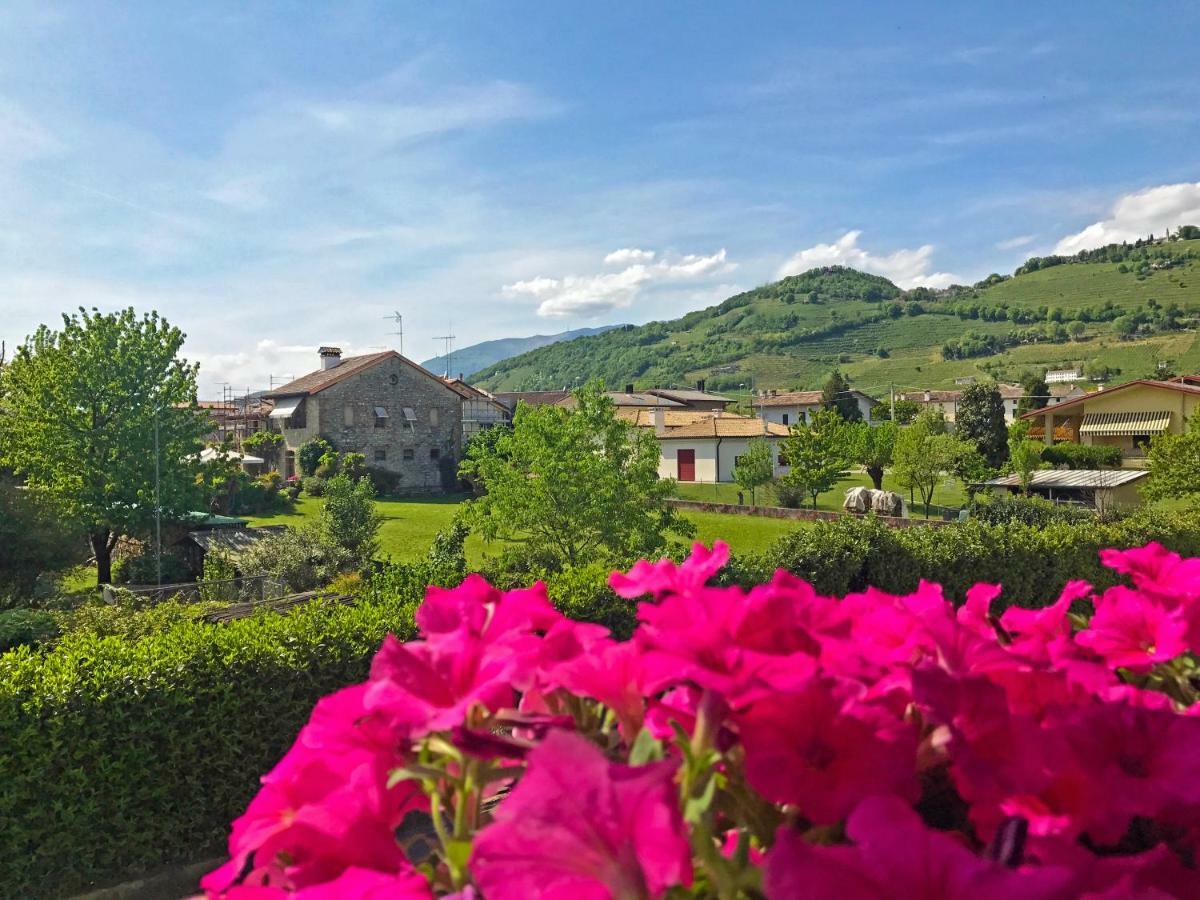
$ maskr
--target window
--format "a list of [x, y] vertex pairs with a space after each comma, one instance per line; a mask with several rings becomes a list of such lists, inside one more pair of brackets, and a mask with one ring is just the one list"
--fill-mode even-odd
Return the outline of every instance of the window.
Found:
[[414, 460], [414, 450], [410, 448], [403, 449], [403, 459], [406, 461], [410, 461]]
[[429, 412], [429, 424], [433, 427], [437, 427], [439, 424], [439, 410], [436, 408], [431, 408]]
[[440, 458], [440, 452], [439, 448], [433, 447], [435, 448], [430, 448], [429, 455], [430, 460], [435, 461]]
[[374, 423], [374, 428], [383, 428], [387, 427], [388, 421], [388, 414], [386, 408], [379, 406], [374, 407], [375, 418]]
[[376, 449], [374, 452], [374, 461], [386, 461], [387, 457], [387, 451], [384, 449]]
[[782, 413], [782, 425], [789, 425], [789, 418], [790, 418], [788, 413]]
[[352, 427], [354, 423], [354, 410], [352, 405], [346, 405], [343, 412], [344, 418], [344, 425], [347, 427]]

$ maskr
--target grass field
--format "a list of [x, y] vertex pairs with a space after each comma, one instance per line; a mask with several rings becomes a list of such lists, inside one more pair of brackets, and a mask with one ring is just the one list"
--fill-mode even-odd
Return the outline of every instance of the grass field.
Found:
[[[413, 561], [424, 557], [438, 531], [448, 527], [463, 496], [376, 501], [384, 519], [380, 532], [381, 553], [397, 561]], [[710, 545], [714, 539], [726, 540], [736, 552], [756, 552], [766, 548], [781, 535], [803, 524], [789, 521], [712, 513], [688, 513], [684, 515], [697, 526], [696, 539]], [[316, 517], [322, 504], [320, 498], [300, 497], [291, 513], [250, 517], [251, 525], [284, 524], [294, 526]], [[473, 534], [466, 544], [468, 562], [477, 567], [487, 555], [497, 555], [502, 548], [498, 543], [488, 544]]]
[[[734, 504], [738, 502], [739, 488], [734, 484], [715, 484], [679, 483], [676, 490], [677, 496], [685, 499]], [[817, 510], [841, 511], [846, 490], [853, 487], [872, 487], [872, 482], [865, 473], [854, 473], [840, 481], [829, 491], [818, 496]], [[933, 501], [936, 506], [961, 507], [967, 502], [958, 480], [948, 479], [935, 490]], [[889, 473], [884, 479], [884, 489], [898, 492], [908, 500], [908, 492], [899, 487]], [[756, 500], [759, 505], [770, 505], [775, 503], [770, 488], [759, 490]], [[913, 517], [921, 517], [922, 509], [919, 502], [910, 510]], [[745, 502], [749, 503], [750, 498], [746, 493]]]

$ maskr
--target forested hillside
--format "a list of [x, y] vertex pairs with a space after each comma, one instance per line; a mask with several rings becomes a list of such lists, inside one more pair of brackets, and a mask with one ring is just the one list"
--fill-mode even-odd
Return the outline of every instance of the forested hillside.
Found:
[[[593, 376], [614, 385], [633, 382], [640, 387], [689, 383], [703, 377], [711, 388], [732, 392], [753, 387], [817, 388], [831, 369], [838, 366], [861, 389], [878, 392], [889, 388], [940, 387], [968, 374], [1015, 381], [1024, 371], [1079, 364], [1097, 377], [1138, 377], [1158, 371], [1200, 371], [1195, 327], [1200, 316], [1200, 239], [1175, 240], [1114, 245], [1074, 256], [1030, 259], [1011, 276], [995, 274], [972, 286], [903, 291], [884, 278], [841, 267], [817, 269], [757, 288], [672, 321], [620, 327], [601, 335], [559, 343], [507, 359], [478, 373], [477, 382], [492, 389], [517, 390], [560, 388]], [[1182, 234], [1200, 236], [1187, 226]]]
[[491, 340], [454, 350], [449, 356], [443, 355], [424, 360], [421, 365], [434, 373], [455, 375], [461, 373], [469, 375], [516, 355], [558, 342], [591, 335], [600, 334], [619, 326], [602, 326], [590, 328], [582, 328], [553, 334]]

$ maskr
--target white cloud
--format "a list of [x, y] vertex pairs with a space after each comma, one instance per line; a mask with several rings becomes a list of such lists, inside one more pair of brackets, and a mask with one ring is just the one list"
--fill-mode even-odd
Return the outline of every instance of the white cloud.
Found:
[[1116, 201], [1107, 217], [1086, 227], [1082, 231], [1062, 238], [1055, 247], [1055, 253], [1066, 255], [1112, 243], [1135, 240], [1153, 233], [1161, 235], [1169, 228], [1173, 229], [1183, 224], [1200, 224], [1200, 182], [1163, 185], [1123, 195]]
[[653, 251], [632, 248], [622, 248], [609, 253], [604, 259], [604, 263], [611, 265], [651, 262], [657, 254]]
[[639, 260], [618, 271], [591, 275], [569, 275], [559, 278], [541, 276], [504, 285], [501, 293], [510, 298], [529, 297], [540, 301], [537, 311], [539, 316], [558, 317], [573, 315], [593, 316], [616, 309], [628, 308], [643, 289], [656, 282], [699, 280], [733, 271], [737, 265], [727, 261], [727, 253], [724, 248], [710, 255], [687, 254], [674, 260], [662, 259], [655, 263], [647, 263], [657, 255], [652, 251], [625, 248], [608, 254], [604, 261], [609, 264]]
[[999, 250], [1011, 250], [1026, 246], [1035, 240], [1035, 235], [1019, 235], [996, 243], [995, 248]]
[[931, 272], [933, 246], [928, 244], [915, 249], [902, 249], [886, 255], [876, 255], [858, 246], [861, 230], [850, 230], [833, 244], [819, 244], [798, 252], [784, 262], [777, 271], [777, 279], [823, 266], [841, 265], [884, 276], [902, 288], [907, 289], [919, 286], [939, 288], [962, 282], [960, 276], [945, 272]]

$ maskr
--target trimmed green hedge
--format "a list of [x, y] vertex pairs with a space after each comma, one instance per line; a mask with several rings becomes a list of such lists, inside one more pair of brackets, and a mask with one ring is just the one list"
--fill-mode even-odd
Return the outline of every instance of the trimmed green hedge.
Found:
[[762, 555], [736, 560], [730, 578], [750, 585], [782, 567], [812, 582], [823, 594], [838, 595], [872, 586], [899, 593], [915, 590], [921, 579], [940, 582], [949, 598], [961, 603], [969, 586], [979, 581], [1003, 584], [1001, 603], [1038, 607], [1054, 602], [1067, 580], [1082, 578], [1101, 588], [1117, 582], [1120, 578], [1099, 563], [1099, 550], [1108, 547], [1131, 548], [1155, 540], [1185, 556], [1200, 556], [1200, 513], [1193, 511], [1166, 513], [1145, 511], [1118, 522], [1054, 523], [1042, 526], [1011, 523], [993, 525], [975, 521], [938, 528], [890, 529], [871, 517], [818, 523], [785, 536]]
[[0, 897], [64, 896], [166, 864], [190, 861], [221, 850], [231, 822], [256, 791], [257, 779], [284, 753], [319, 697], [366, 676], [370, 658], [387, 632], [410, 636], [413, 610], [420, 596], [410, 596], [352, 607], [314, 602], [285, 615], [265, 614], [223, 625], [188, 623], [137, 641], [83, 635], [42, 656], [23, 647], [0, 658]]

